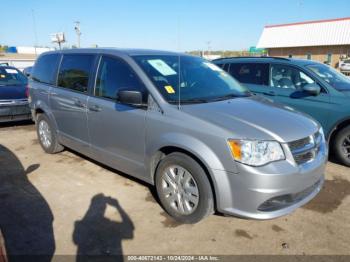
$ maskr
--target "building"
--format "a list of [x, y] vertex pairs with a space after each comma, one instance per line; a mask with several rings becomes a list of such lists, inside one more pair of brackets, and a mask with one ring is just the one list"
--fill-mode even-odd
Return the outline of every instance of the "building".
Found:
[[268, 55], [273, 56], [290, 57], [314, 60], [324, 63], [327, 63], [335, 67], [339, 66], [339, 60], [346, 57], [350, 57], [350, 17], [344, 18], [326, 20], [312, 21], [288, 24], [273, 25], [265, 26], [257, 46], [259, 48], [263, 48], [267, 49]]
[[22, 70], [27, 67], [32, 66], [33, 66], [37, 57], [35, 54], [28, 54], [10, 53], [0, 53], [0, 64], [7, 64], [11, 66], [13, 66], [19, 69], [20, 70]]
[[22, 46], [18, 46], [16, 47], [10, 47], [5, 51], [7, 52], [0, 52], [0, 64], [7, 64], [11, 66], [13, 66], [21, 70], [22, 70], [27, 67], [33, 66], [38, 55], [48, 51], [54, 50], [54, 48], [38, 47]]

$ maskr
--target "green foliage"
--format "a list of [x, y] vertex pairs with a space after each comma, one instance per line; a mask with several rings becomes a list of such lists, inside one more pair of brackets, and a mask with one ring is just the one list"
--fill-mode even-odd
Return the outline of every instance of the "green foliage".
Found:
[[0, 52], [6, 52], [6, 51], [8, 48], [8, 46], [6, 45], [0, 45]]
[[[248, 50], [237, 51], [229, 50], [221, 51], [223, 50], [218, 50], [216, 51], [210, 51], [210, 54], [213, 55], [219, 55], [222, 57], [228, 57], [245, 56], [249, 56], [251, 55]], [[208, 54], [208, 51], [202, 51], [196, 50], [192, 51], [186, 52], [192, 55], [196, 55], [199, 56], [204, 53], [205, 55]]]

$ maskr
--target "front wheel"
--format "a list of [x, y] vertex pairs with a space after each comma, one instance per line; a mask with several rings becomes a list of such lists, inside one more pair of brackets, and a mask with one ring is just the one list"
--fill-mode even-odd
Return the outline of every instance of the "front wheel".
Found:
[[181, 153], [172, 153], [164, 158], [159, 165], [156, 172], [156, 187], [159, 199], [163, 207], [169, 215], [179, 222], [192, 224], [198, 222], [207, 216], [213, 213], [213, 195], [210, 183], [206, 173], [200, 165], [193, 158]]
[[334, 150], [338, 160], [343, 164], [347, 166], [350, 166], [350, 126], [348, 126], [339, 131], [335, 138], [334, 143]]

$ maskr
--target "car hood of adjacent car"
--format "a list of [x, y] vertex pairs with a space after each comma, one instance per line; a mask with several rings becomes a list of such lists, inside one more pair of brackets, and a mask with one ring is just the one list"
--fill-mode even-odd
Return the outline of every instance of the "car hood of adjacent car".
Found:
[[295, 111], [291, 108], [270, 102], [266, 99], [255, 96], [244, 98], [236, 98], [222, 101], [187, 105], [182, 106], [182, 110], [187, 113], [202, 120], [223, 128], [231, 133], [231, 138], [244, 139], [275, 140], [281, 142], [289, 142], [301, 139], [309, 136], [317, 132], [319, 125], [311, 118], [302, 113]]

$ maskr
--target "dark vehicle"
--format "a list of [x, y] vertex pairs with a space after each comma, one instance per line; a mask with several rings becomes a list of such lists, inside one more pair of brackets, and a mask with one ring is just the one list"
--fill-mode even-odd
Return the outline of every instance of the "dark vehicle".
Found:
[[252, 92], [269, 98], [276, 102], [285, 104], [310, 115], [320, 122], [324, 130], [326, 137], [330, 144], [330, 148], [340, 162], [350, 167], [350, 79], [334, 69], [327, 65], [308, 60], [280, 58], [276, 57], [237, 57], [235, 58], [227, 58], [215, 60], [214, 63], [229, 73], [248, 88]]
[[28, 81], [26, 76], [17, 69], [13, 67], [7, 66], [0, 66], [0, 122], [7, 122], [14, 121], [27, 120], [31, 119], [31, 114], [28, 102]]

